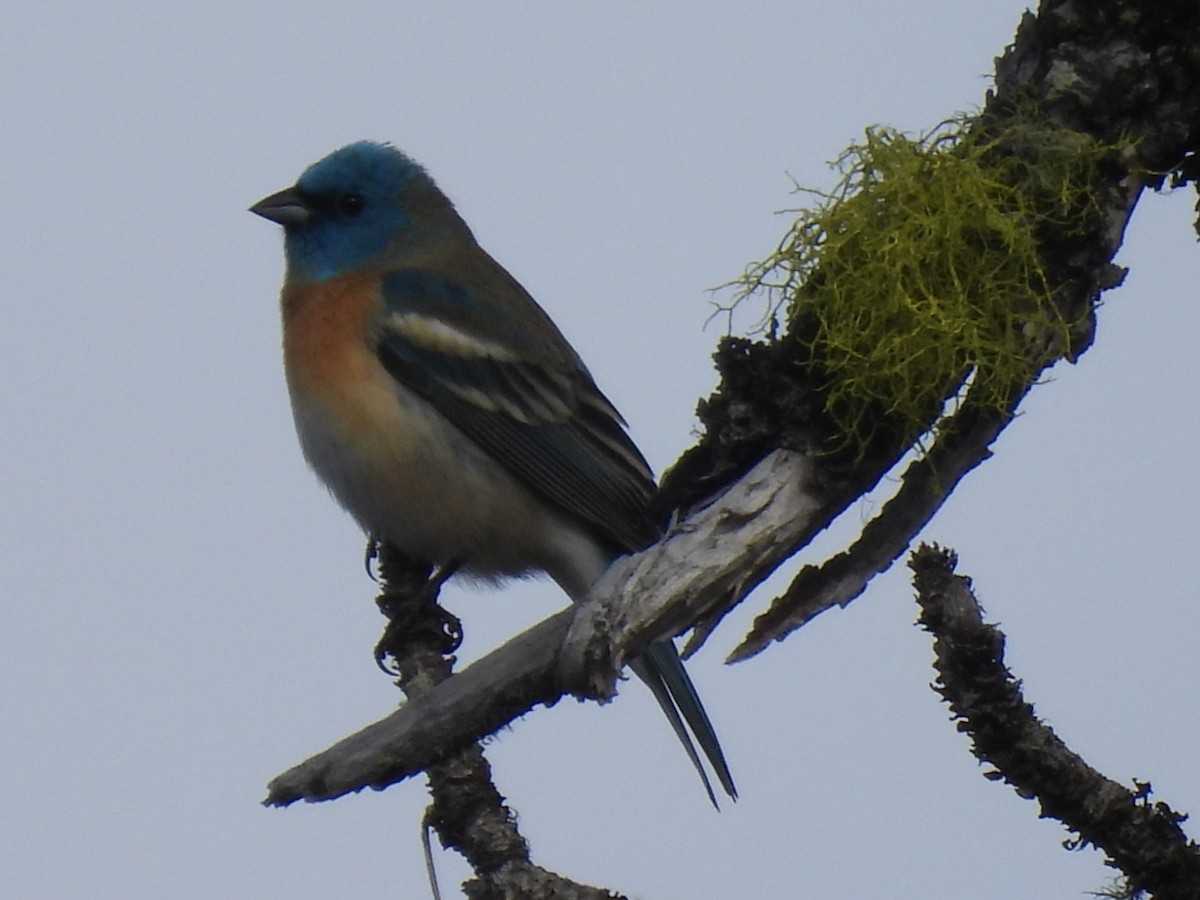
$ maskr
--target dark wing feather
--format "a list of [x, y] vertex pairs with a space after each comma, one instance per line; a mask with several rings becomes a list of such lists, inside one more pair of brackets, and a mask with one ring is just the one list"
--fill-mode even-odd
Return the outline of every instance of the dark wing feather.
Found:
[[[486, 353], [486, 341], [475, 345], [420, 339], [418, 328], [383, 327], [376, 340], [376, 354], [391, 376], [430, 403], [438, 412], [544, 501], [585, 525], [616, 552], [629, 552], [653, 542], [659, 534], [645, 511], [654, 483], [646, 462], [625, 431], [623, 420], [581, 367], [556, 363], [552, 356], [534, 362], [505, 352]], [[403, 298], [389, 297], [392, 308], [429, 310], [434, 298], [413, 298], [412, 291], [438, 287], [432, 278], [406, 278]], [[428, 322], [433, 318], [409, 312]]]

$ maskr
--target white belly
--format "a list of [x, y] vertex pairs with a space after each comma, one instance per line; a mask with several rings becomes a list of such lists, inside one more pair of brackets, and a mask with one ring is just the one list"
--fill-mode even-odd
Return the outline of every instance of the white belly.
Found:
[[372, 391], [359, 391], [346, 415], [325, 413], [324, 405], [292, 396], [295, 423], [305, 457], [336, 498], [370, 535], [392, 542], [407, 553], [435, 564], [458, 563], [467, 574], [488, 577], [546, 571], [573, 597], [581, 596], [610, 562], [593, 539], [552, 510], [423, 401], [384, 375]]

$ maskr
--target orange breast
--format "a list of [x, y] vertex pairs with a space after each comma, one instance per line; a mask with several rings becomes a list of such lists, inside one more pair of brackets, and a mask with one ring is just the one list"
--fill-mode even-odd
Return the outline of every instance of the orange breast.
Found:
[[332, 280], [321, 284], [285, 287], [281, 297], [285, 364], [289, 388], [294, 396], [304, 396], [337, 411], [342, 416], [355, 417], [364, 389], [380, 379], [379, 365], [369, 348], [369, 331], [382, 303], [377, 289], [378, 275], [366, 274]]

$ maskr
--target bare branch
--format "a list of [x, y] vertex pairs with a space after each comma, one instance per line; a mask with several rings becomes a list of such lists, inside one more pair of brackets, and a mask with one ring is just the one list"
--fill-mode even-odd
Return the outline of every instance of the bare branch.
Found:
[[[515, 813], [507, 807], [492, 781], [490, 767], [479, 744], [472, 744], [427, 769], [432, 802], [425, 815], [425, 850], [434, 898], [439, 894], [428, 842], [428, 827], [436, 830], [443, 846], [461, 852], [476, 874], [462, 886], [466, 896], [480, 900], [503, 900], [507, 898], [551, 897], [581, 900], [624, 900], [618, 895], [576, 882], [532, 864], [529, 846], [518, 830]], [[463, 637], [459, 620], [436, 603], [438, 594], [448, 572], [433, 574], [429, 565], [407, 558], [398, 548], [385, 543], [378, 549], [383, 588], [376, 602], [389, 620], [376, 650], [376, 660], [399, 678], [396, 683], [412, 703], [450, 677], [455, 653]]]
[[871, 579], [889, 568], [943, 504], [962, 478], [991, 455], [989, 447], [1013, 416], [995, 409], [962, 409], [949, 428], [942, 433], [928, 453], [912, 463], [903, 476], [901, 487], [874, 519], [865, 526], [858, 540], [849, 549], [830, 558], [818, 566], [806, 566], [799, 572], [785, 593], [774, 599], [767, 611], [759, 615], [742, 643], [730, 655], [729, 662], [741, 662], [761, 652], [771, 641], [779, 641], [823, 612], [836, 606], [844, 607], [863, 593]]
[[814, 527], [813, 516], [820, 507], [805, 489], [812, 472], [811, 461], [798, 454], [777, 450], [715, 502], [695, 512], [660, 543], [638, 555], [618, 561], [596, 587], [592, 599], [541, 622], [386, 717], [277, 777], [269, 784], [266, 805], [285, 806], [297, 800], [327, 800], [368, 787], [380, 789], [414, 775], [496, 730], [538, 705], [552, 705], [568, 692], [603, 700], [613, 696], [620, 664], [651, 641], [717, 604], [734, 602], [792, 553]]
[[612, 695], [616, 676], [625, 661], [660, 636], [676, 633], [715, 610], [731, 608], [827, 523], [824, 504], [812, 486], [816, 472], [811, 458], [782, 449], [768, 456], [716, 502], [700, 508], [673, 529], [665, 540], [648, 551], [616, 561], [579, 610], [564, 642], [558, 669], [563, 682], [579, 695], [606, 699]]
[[378, 790], [416, 774], [472, 742], [495, 731], [540, 703], [551, 705], [565, 693], [553, 683], [555, 654], [570, 624], [571, 611], [566, 610], [528, 630], [500, 648], [379, 721], [350, 736], [270, 781], [265, 805], [286, 806], [297, 800], [322, 801], [370, 787]]
[[1186, 818], [1161, 802], [1150, 804], [1148, 783], [1133, 791], [1103, 776], [1067, 747], [1049, 726], [1038, 720], [1004, 662], [1005, 637], [996, 627], [985, 624], [968, 577], [953, 574], [957, 561], [954, 552], [923, 544], [910, 558], [921, 611], [920, 623], [935, 636], [937, 690], [947, 701], [961, 729], [972, 737], [974, 755], [997, 769], [985, 777], [1005, 779], [1023, 797], [1037, 797], [1043, 817], [1054, 817], [1080, 836], [1079, 844], [1093, 844], [1106, 852], [1110, 864], [1125, 873], [1133, 890], [1148, 890], [1159, 900], [1183, 900], [1200, 896], [1200, 849], [1188, 839], [1178, 824]]

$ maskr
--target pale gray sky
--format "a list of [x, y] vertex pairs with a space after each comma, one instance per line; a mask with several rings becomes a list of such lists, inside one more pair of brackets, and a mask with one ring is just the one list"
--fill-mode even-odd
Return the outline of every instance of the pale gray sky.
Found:
[[[827, 160], [874, 122], [917, 131], [982, 100], [993, 59], [1011, 39], [1023, 5], [972, 0], [834, 3], [632, 4], [399, 3], [7, 4], [0, 14], [0, 267], [6, 282], [0, 344], [0, 757], [6, 769], [0, 891], [8, 898], [297, 898], [423, 896], [420, 783], [285, 812], [258, 806], [270, 776], [392, 708], [398, 694], [370, 659], [381, 622], [361, 566], [362, 538], [306, 470], [295, 442], [282, 379], [276, 301], [283, 266], [278, 230], [244, 210], [328, 151], [359, 138], [393, 141], [425, 164], [497, 256], [560, 322], [658, 470], [690, 444], [695, 400], [712, 386], [709, 289], [771, 249], [785, 227], [791, 180], [828, 186]], [[901, 567], [845, 611], [828, 615], [746, 665], [720, 665], [768, 593], [730, 617], [690, 667], [722, 736], [743, 800], [716, 815], [650, 697], [635, 683], [607, 708], [567, 702], [531, 715], [491, 742], [488, 754], [542, 865], [644, 898], [1079, 897], [1109, 877], [1096, 851], [1064, 852], [1061, 827], [982, 774], [929, 685], [931, 652]], [[1061, 367], [925, 534], [958, 549], [1036, 707], [1069, 743], [1116, 780], [1147, 779], [1175, 808], [1200, 815], [1196, 693], [1200, 683], [1195, 396], [1200, 255], [1189, 227], [1193, 196], [1146, 197], [1120, 259], [1133, 272], [1101, 310], [1097, 345], [1077, 367]], [[564, 602], [551, 584], [447, 594], [468, 629], [464, 658], [475, 657]], [[864, 503], [820, 549], [837, 549], [872, 510]], [[453, 855], [437, 858], [449, 895], [466, 870]]]

